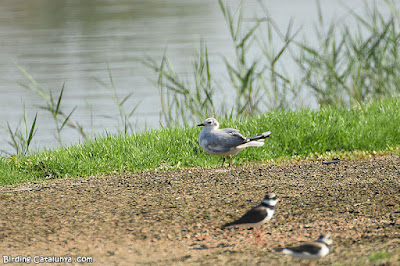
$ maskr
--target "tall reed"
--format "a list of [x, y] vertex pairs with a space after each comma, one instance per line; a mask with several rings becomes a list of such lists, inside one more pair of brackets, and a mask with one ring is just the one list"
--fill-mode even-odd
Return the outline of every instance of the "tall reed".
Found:
[[[338, 104], [348, 106], [368, 102], [373, 99], [378, 99], [389, 96], [399, 95], [400, 68], [399, 45], [400, 38], [398, 9], [395, 1], [385, 1], [391, 11], [389, 16], [385, 16], [380, 12], [375, 3], [371, 6], [365, 1], [364, 14], [358, 14], [351, 10], [349, 11], [355, 21], [356, 27], [345, 25], [339, 26], [332, 21], [327, 31], [322, 18], [318, 26], [317, 33], [319, 45], [315, 47], [304, 43], [299, 43], [301, 55], [297, 61], [303, 73], [303, 81], [307, 87], [311, 89], [321, 107]], [[319, 10], [321, 19], [323, 14]]]
[[[128, 100], [130, 98], [133, 96], [133, 91], [124, 97], [121, 97], [118, 92], [118, 90], [115, 84], [111, 69], [107, 64], [108, 75], [110, 84], [104, 82], [97, 78], [97, 82], [105, 88], [111, 91], [112, 95], [111, 97], [115, 106], [118, 108], [119, 114], [120, 123], [122, 124], [122, 130], [123, 134], [134, 133], [134, 125], [132, 121], [131, 121], [134, 114], [141, 102], [136, 103], [133, 107], [127, 110], [125, 107]], [[115, 119], [113, 117], [106, 115], [103, 116], [111, 119]], [[121, 132], [120, 128], [118, 131]]]
[[205, 43], [201, 42], [198, 50], [194, 59], [191, 83], [190, 79], [181, 77], [175, 70], [165, 52], [160, 63], [150, 57], [141, 62], [146, 66], [153, 70], [158, 74], [157, 81], [157, 85], [161, 101], [161, 106], [162, 110], [160, 116], [160, 122], [164, 122], [168, 125], [181, 123], [186, 124], [192, 121], [201, 120], [206, 116], [219, 114], [219, 111], [214, 104], [215, 98], [215, 93], [217, 86], [213, 80], [208, 57], [208, 51]]
[[[7, 122], [6, 130], [9, 136], [10, 140], [7, 141], [9, 145], [13, 148], [17, 156], [22, 156], [26, 155], [29, 151], [30, 146], [33, 138], [37, 130], [36, 122], [37, 120], [37, 113], [36, 113], [31, 125], [29, 127], [27, 116], [25, 105], [24, 105], [22, 118], [19, 121], [15, 129], [12, 129], [11, 125]], [[2, 152], [9, 155], [13, 155], [12, 154], [4, 150]]]
[[54, 122], [56, 127], [56, 138], [61, 145], [62, 142], [61, 132], [65, 126], [67, 126], [79, 132], [82, 137], [87, 138], [87, 135], [83, 127], [79, 122], [71, 120], [71, 117], [77, 108], [76, 105], [69, 113], [65, 112], [61, 105], [64, 93], [65, 87], [65, 82], [61, 89], [58, 97], [54, 96], [50, 89], [48, 93], [22, 66], [18, 65], [17, 66], [19, 69], [25, 76], [30, 82], [30, 84], [18, 83], [21, 86], [27, 90], [34, 93], [39, 96], [44, 100], [44, 104], [40, 105], [39, 104], [39, 108], [48, 112], [51, 113]]
[[[191, 122], [201, 121], [206, 117], [212, 115], [220, 117], [231, 117], [255, 115], [270, 110], [290, 108], [294, 106], [293, 101], [300, 93], [301, 86], [289, 76], [280, 60], [288, 49], [298, 31], [292, 34], [292, 24], [290, 24], [285, 34], [279, 33], [282, 37], [280, 49], [276, 50], [271, 45], [273, 38], [271, 31], [279, 31], [271, 18], [266, 15], [260, 18], [256, 17], [250, 21], [245, 21], [242, 3], [234, 8], [220, 0], [219, 5], [226, 22], [233, 44], [234, 54], [233, 58], [222, 57], [226, 67], [226, 77], [231, 87], [226, 89], [232, 97], [228, 97], [230, 101], [217, 101], [221, 96], [221, 92], [212, 74], [206, 45], [202, 41], [196, 54], [193, 65], [192, 78], [176, 72], [165, 52], [160, 63], [152, 58], [147, 58], [141, 62], [157, 73], [157, 82], [162, 106], [161, 120], [167, 124], [187, 124]], [[265, 31], [270, 33], [265, 35]]]

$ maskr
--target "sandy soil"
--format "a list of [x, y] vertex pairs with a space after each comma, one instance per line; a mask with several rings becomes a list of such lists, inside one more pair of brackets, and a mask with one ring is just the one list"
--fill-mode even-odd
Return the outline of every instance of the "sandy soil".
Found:
[[[338, 263], [348, 265], [375, 264], [400, 265], [400, 157], [385, 156], [374, 158], [326, 165], [319, 162], [305, 162], [280, 165], [254, 165], [226, 168], [199, 168], [165, 172], [147, 172], [138, 175], [54, 180], [43, 184], [31, 184], [15, 187], [0, 187], [0, 261], [3, 262], [3, 256], [71, 256], [73, 261], [82, 256], [93, 258], [94, 264], [117, 265], [139, 265], [143, 264], [164, 265], [202, 264], [209, 265], [244, 265], [265, 264], [276, 265], [306, 263], [306, 261], [284, 257], [274, 251], [275, 248], [315, 239], [322, 232], [332, 232], [334, 239], [330, 255], [316, 262], [322, 265]], [[222, 231], [219, 226], [242, 215], [251, 207], [259, 204], [266, 191], [275, 191], [280, 198], [274, 218], [263, 229], [264, 245], [256, 245], [252, 230], [235, 230]]]

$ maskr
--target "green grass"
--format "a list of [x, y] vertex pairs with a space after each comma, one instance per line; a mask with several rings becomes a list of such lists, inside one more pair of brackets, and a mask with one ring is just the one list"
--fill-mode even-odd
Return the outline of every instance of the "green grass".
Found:
[[387, 259], [391, 257], [391, 255], [386, 251], [377, 251], [377, 252], [372, 254], [368, 256], [369, 261], [372, 262], [379, 260]]
[[[268, 130], [272, 131], [272, 137], [266, 140], [266, 144], [260, 148], [249, 148], [233, 157], [234, 166], [252, 162], [263, 162], [274, 160], [296, 158], [316, 158], [316, 154], [334, 154], [338, 152], [343, 155], [360, 151], [365, 154], [383, 151], [398, 153], [398, 149], [392, 149], [400, 145], [400, 100], [396, 98], [389, 98], [350, 109], [342, 107], [329, 107], [319, 110], [285, 111], [276, 111], [254, 117], [249, 117], [239, 120], [227, 120], [221, 121], [221, 127], [232, 127], [240, 129], [244, 135], [249, 136]], [[0, 159], [0, 185], [13, 184], [30, 181], [38, 181], [50, 178], [108, 175], [131, 173], [149, 170], [162, 170], [180, 167], [212, 167], [219, 166], [221, 161], [220, 157], [208, 155], [198, 145], [198, 135], [201, 129], [195, 126], [171, 127], [129, 135], [111, 136], [99, 136], [84, 143], [63, 148], [41, 151], [27, 156], [4, 158]]]

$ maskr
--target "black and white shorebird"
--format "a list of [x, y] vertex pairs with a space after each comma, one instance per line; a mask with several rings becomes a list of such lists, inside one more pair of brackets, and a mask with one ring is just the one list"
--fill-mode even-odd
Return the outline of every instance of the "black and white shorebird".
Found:
[[225, 161], [225, 156], [229, 156], [229, 166], [231, 166], [231, 156], [236, 154], [248, 147], [259, 147], [264, 145], [264, 139], [271, 135], [270, 131], [262, 133], [256, 136], [248, 138], [239, 133], [239, 130], [230, 128], [219, 129], [219, 124], [216, 119], [211, 117], [206, 119], [203, 123], [196, 125], [204, 127], [201, 131], [199, 137], [199, 143], [202, 149], [206, 152], [212, 155], [223, 156], [222, 167]]
[[328, 234], [323, 234], [315, 241], [310, 243], [304, 244], [298, 246], [279, 249], [276, 251], [280, 252], [285, 255], [289, 255], [293, 257], [305, 259], [321, 258], [324, 257], [329, 254], [329, 247], [327, 246], [331, 245], [333, 241], [330, 233], [326, 233]]
[[253, 228], [255, 236], [256, 243], [258, 239], [261, 244], [262, 242], [261, 231], [260, 227], [264, 224], [268, 222], [273, 216], [275, 212], [274, 207], [278, 203], [279, 199], [275, 193], [268, 193], [259, 205], [251, 209], [240, 218], [230, 223], [228, 223], [222, 226], [222, 229], [230, 228], [234, 227], [245, 228]]

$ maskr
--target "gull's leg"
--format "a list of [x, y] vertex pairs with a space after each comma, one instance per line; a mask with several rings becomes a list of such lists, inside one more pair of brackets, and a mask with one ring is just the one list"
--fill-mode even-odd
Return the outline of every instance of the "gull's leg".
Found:
[[229, 166], [231, 166], [231, 155], [229, 155]]
[[225, 166], [224, 165], [225, 160], [225, 156], [221, 157], [224, 159], [222, 159], [222, 163], [221, 167]]

